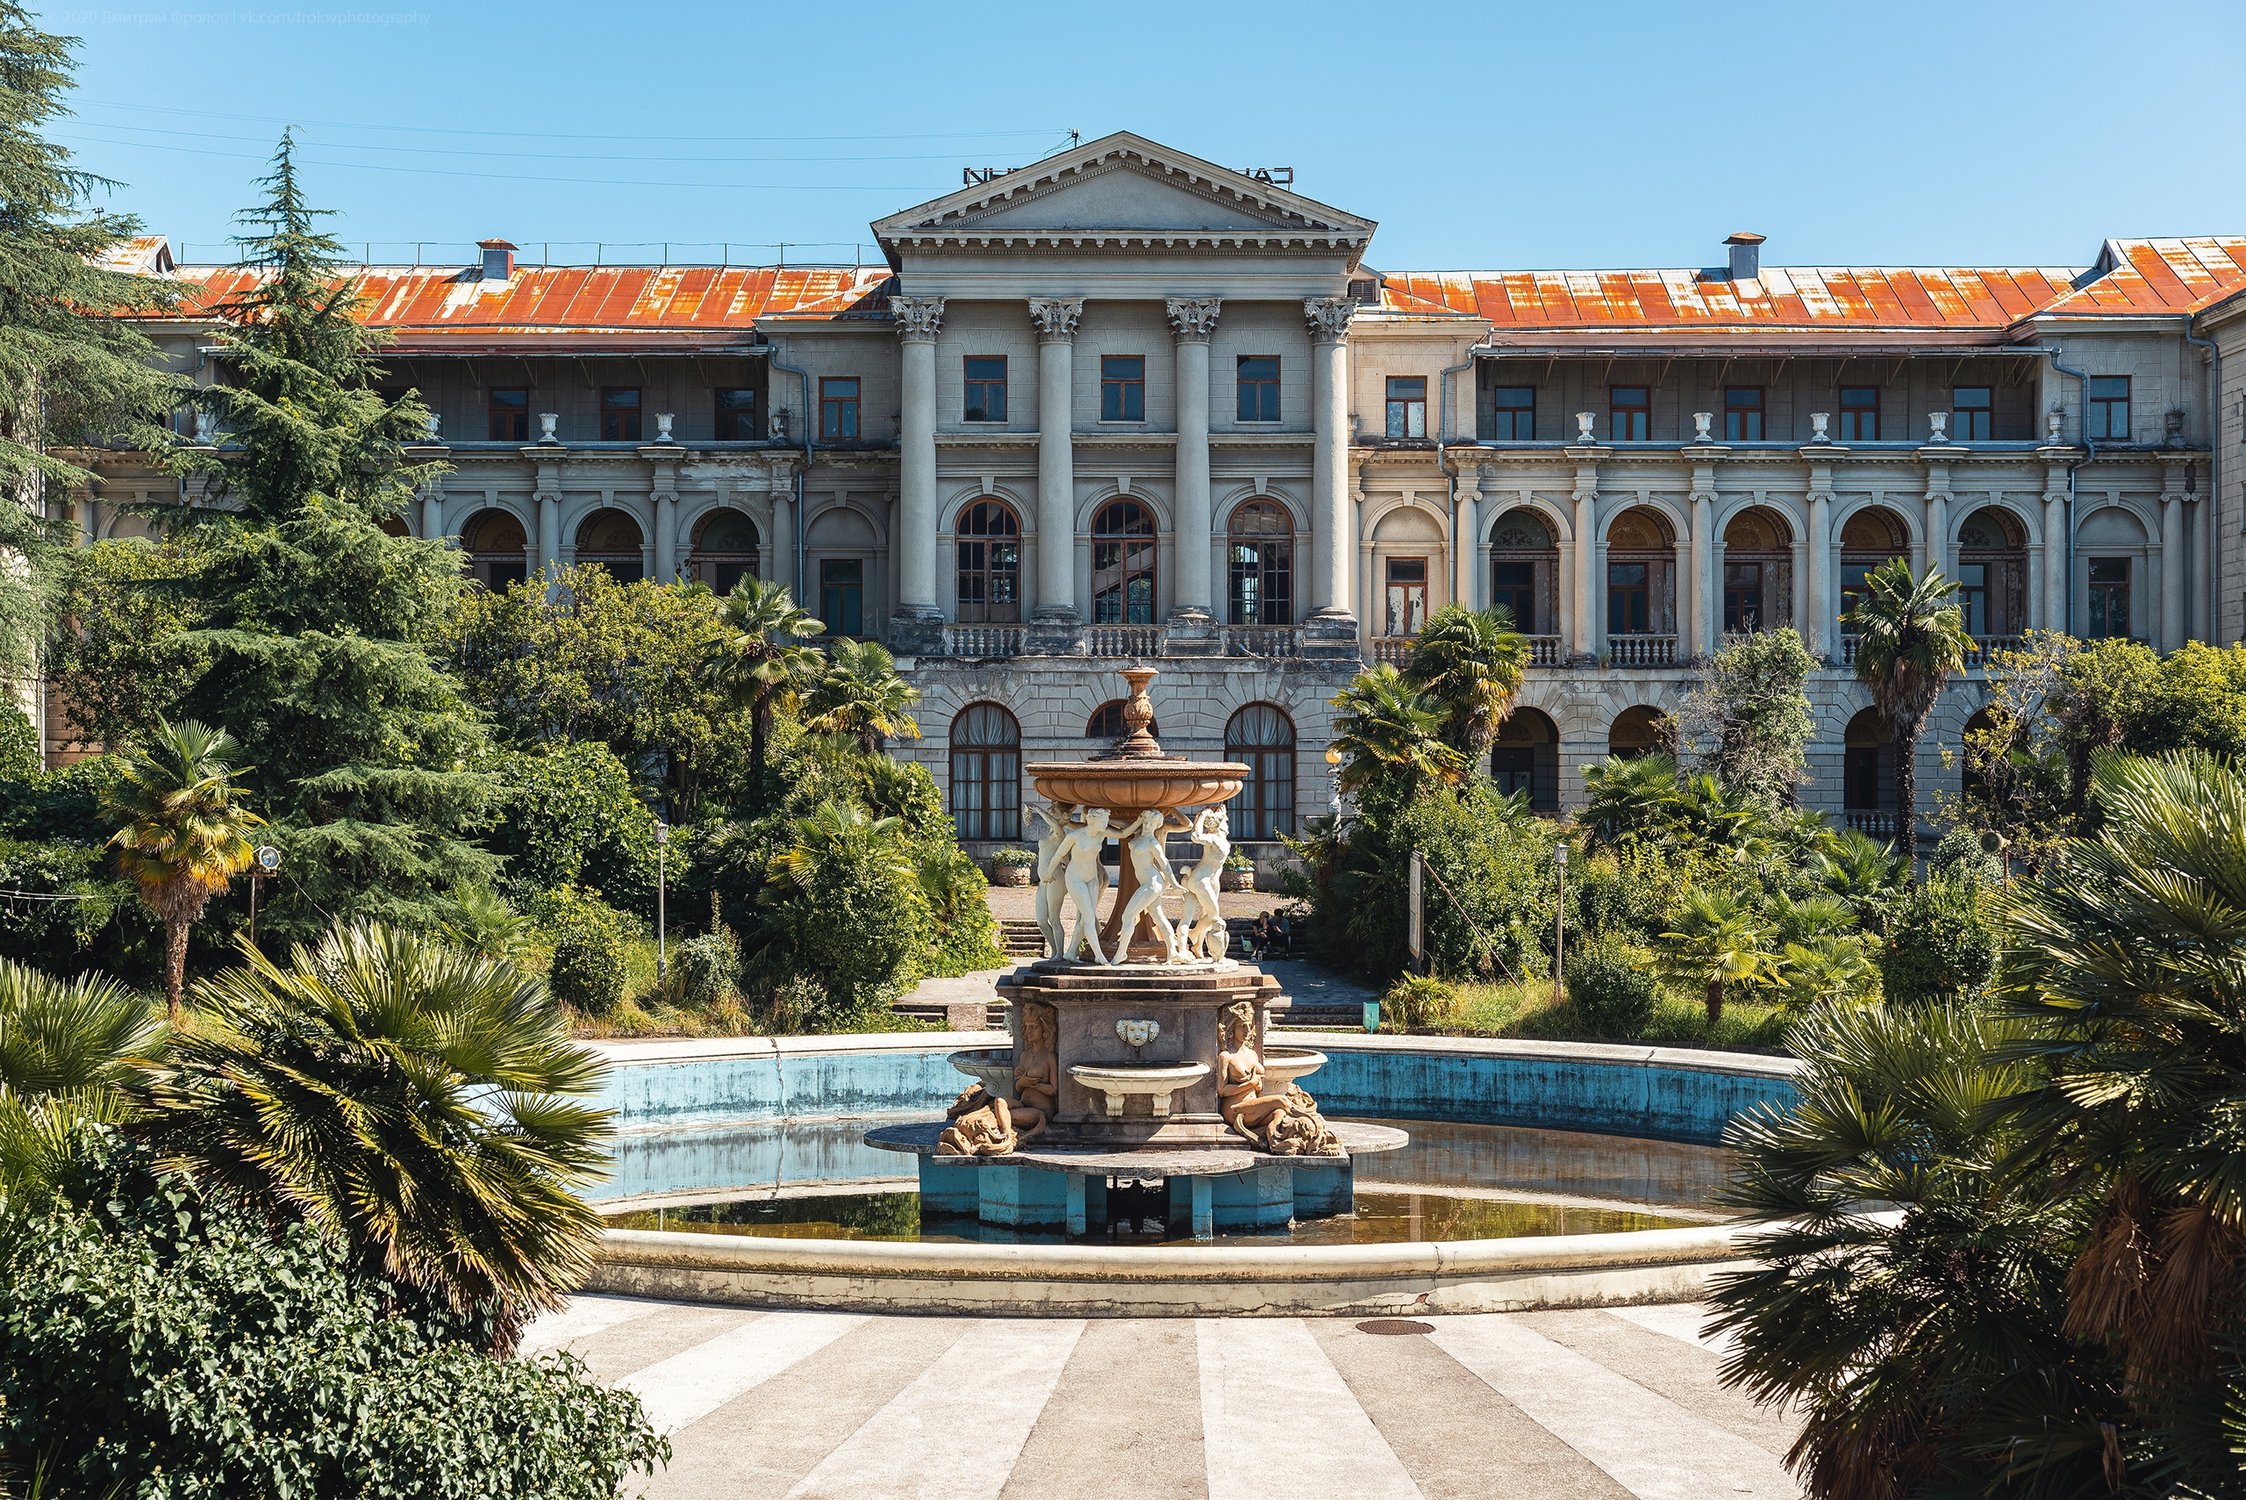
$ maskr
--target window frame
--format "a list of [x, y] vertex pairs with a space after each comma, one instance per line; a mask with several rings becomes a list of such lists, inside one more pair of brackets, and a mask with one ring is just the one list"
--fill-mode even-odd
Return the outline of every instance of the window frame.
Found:
[[[1094, 513], [1091, 540], [1092, 623], [1102, 625], [1151, 625], [1159, 623], [1159, 555], [1160, 521], [1152, 506], [1138, 497], [1118, 495], [1104, 502]], [[1124, 505], [1134, 506], [1146, 519], [1149, 528], [1144, 532], [1107, 529], [1101, 523]], [[1115, 585], [1103, 592], [1100, 587], [1103, 550], [1114, 550]], [[1145, 579], [1145, 618], [1134, 618], [1133, 582]], [[1112, 597], [1117, 601], [1114, 617], [1102, 615], [1102, 601]]]
[[[1274, 500], [1252, 499], [1235, 506], [1228, 519], [1225, 541], [1227, 622], [1236, 626], [1286, 626], [1294, 623], [1292, 588], [1294, 549], [1294, 528], [1291, 514]], [[1251, 532], [1239, 529], [1240, 518], [1260, 505], [1277, 513], [1284, 527], [1276, 531]], [[1249, 601], [1242, 584], [1253, 581], [1254, 611], [1244, 608]], [[1251, 612], [1258, 618], [1242, 618]]]
[[[1642, 442], [1651, 440], [1650, 416], [1652, 387], [1636, 385], [1609, 385], [1609, 442]], [[1622, 398], [1626, 392], [1636, 392], [1640, 398], [1635, 402], [1626, 402]], [[1627, 432], [1623, 426], [1624, 417], [1630, 418]]]
[[[1611, 637], [1638, 637], [1652, 634], [1653, 568], [1649, 559], [1641, 556], [1635, 559], [1625, 558], [1608, 560], [1605, 591], [1607, 604], [1606, 634]], [[1616, 575], [1618, 569], [1637, 569], [1638, 577], [1634, 583], [1617, 584]], [[1617, 624], [1618, 616], [1628, 617], [1631, 612], [1627, 606], [1632, 599], [1637, 601], [1638, 624], [1632, 629], [1627, 618]]]
[[[1142, 354], [1101, 354], [1100, 359], [1100, 422], [1112, 424], [1143, 424], [1146, 420], [1146, 356]], [[1123, 373], [1124, 366], [1135, 366], [1135, 373]]]
[[[1993, 441], [1994, 425], [1994, 386], [1965, 386], [1953, 384], [1949, 418], [1949, 429], [1952, 442]], [[1979, 392], [1984, 399], [1979, 406], [1961, 405], [1960, 396], [1966, 392]]]
[[[635, 386], [602, 386], [599, 391], [599, 428], [602, 442], [644, 442], [644, 388]], [[630, 403], [620, 403], [614, 399], [629, 394]], [[627, 424], [631, 429], [627, 434], [624, 430]]]
[[[1236, 356], [1236, 421], [1245, 424], [1265, 425], [1281, 422], [1283, 413], [1282, 395], [1283, 363], [1279, 354], [1241, 354]], [[1268, 361], [1272, 372], [1268, 379], [1248, 374], [1249, 363]], [[1256, 392], [1255, 406], [1259, 414], [1250, 415], [1250, 391]], [[1268, 405], [1269, 415], [1260, 414]]]
[[[1416, 636], [1424, 628], [1431, 613], [1431, 593], [1433, 578], [1432, 558], [1426, 554], [1405, 554], [1383, 557], [1382, 562], [1382, 598], [1384, 634], [1389, 639], [1408, 639]], [[1398, 564], [1417, 564], [1421, 571], [1417, 579], [1396, 577]], [[1409, 623], [1414, 614], [1413, 599], [1417, 601], [1417, 626]], [[1397, 628], [1400, 616], [1405, 623], [1404, 628]], [[1398, 608], [1399, 600], [1402, 604], [1401, 616]]]
[[[863, 387], [861, 376], [821, 376], [819, 382], [819, 440], [827, 442], [850, 442], [859, 440], [862, 434], [861, 409]], [[847, 396], [835, 388], [842, 386], [850, 387]]]
[[1423, 439], [1427, 438], [1427, 377], [1423, 375], [1409, 376], [1389, 375], [1385, 382], [1385, 435], [1391, 439]]
[[[1755, 386], [1724, 386], [1723, 404], [1724, 442], [1758, 442], [1766, 440], [1767, 426], [1766, 388]], [[1734, 404], [1734, 396], [1752, 394], [1752, 404]], [[1734, 432], [1734, 416], [1741, 419], [1736, 425], [1742, 430]], [[1751, 433], [1744, 430], [1749, 424], [1754, 429]], [[1751, 425], [1746, 419], [1752, 417]]]
[[[497, 387], [486, 388], [487, 441], [527, 443], [531, 440], [529, 424], [531, 387]], [[502, 433], [498, 431], [502, 414], [497, 399], [506, 394], [520, 395], [521, 407], [503, 414], [519, 418], [519, 432]]]
[[[1268, 842], [1296, 832], [1298, 761], [1301, 733], [1291, 716], [1277, 704], [1261, 700], [1243, 705], [1228, 717], [1224, 733], [1225, 759], [1251, 767], [1233, 804], [1232, 838], [1244, 842]], [[1284, 745], [1250, 741], [1238, 731], [1244, 717], [1261, 709], [1285, 724], [1290, 736]]]
[[[760, 436], [757, 430], [757, 390], [753, 387], [717, 387], [712, 390], [713, 441], [759, 441]], [[746, 399], [738, 405], [728, 403], [727, 397], [740, 397]]]
[[[1022, 733], [1019, 717], [1002, 705], [980, 699], [962, 708], [946, 729], [947, 810], [953, 815], [955, 838], [961, 842], [1019, 841], [1022, 835]], [[1012, 743], [959, 744], [955, 734], [961, 720], [980, 709], [990, 709], [1005, 716], [1012, 728]], [[964, 805], [960, 793], [964, 786], [976, 789], [970, 805]]]
[[[954, 618], [962, 624], [1019, 624], [1022, 618], [1021, 565], [1021, 520], [1014, 508], [1002, 499], [986, 495], [966, 503], [954, 517]], [[1012, 530], [969, 530], [968, 521], [987, 507], [1004, 516]], [[975, 580], [979, 597], [969, 601], [969, 579]]]
[[[1839, 429], [1835, 440], [1841, 443], [1881, 441], [1881, 420], [1882, 386], [1868, 385], [1837, 385], [1836, 407]], [[1870, 393], [1869, 405], [1850, 406], [1849, 400], [1851, 393]], [[1869, 433], [1864, 431], [1865, 417], [1869, 418]]]
[[[1009, 373], [1007, 355], [965, 354], [962, 358], [962, 422], [980, 425], [1004, 425], [1008, 420], [1008, 395]], [[996, 364], [995, 377], [987, 373], [977, 374], [975, 366]], [[976, 404], [978, 390], [981, 394], [981, 405]], [[995, 405], [990, 399], [995, 390]]]
[[[866, 589], [867, 560], [864, 556], [819, 557], [816, 572], [820, 611], [818, 616], [823, 626], [822, 637], [832, 639], [861, 637], [864, 632], [864, 608]], [[852, 604], [857, 616], [854, 630], [841, 628], [848, 619], [847, 612], [834, 609], [828, 602], [830, 588], [839, 596], [853, 596]], [[830, 585], [829, 570], [844, 567], [856, 568], [855, 584], [847, 584], [839, 580]]]
[[[1532, 385], [1520, 386], [1491, 386], [1491, 423], [1493, 430], [1502, 424], [1508, 431], [1491, 433], [1490, 440], [1501, 442], [1527, 442], [1536, 440], [1536, 387]], [[1510, 405], [1499, 399], [1508, 393], [1522, 393], [1527, 397], [1524, 405]]]
[[[2133, 639], [2133, 559], [2126, 556], [2090, 556], [2086, 561], [2085, 639]], [[2119, 566], [2120, 579], [2098, 579], [2100, 565]], [[2121, 618], [2119, 631], [2113, 631], [2112, 608], [2117, 597], [2120, 604]]]
[[[2133, 378], [2127, 375], [2092, 375], [2087, 377], [2085, 392], [2086, 411], [2090, 426], [2085, 438], [2094, 442], [2129, 443], [2133, 441]], [[2100, 382], [2120, 384], [2120, 396], [2098, 394]], [[2118, 433], [2114, 429], [2116, 412], [2120, 417]]]

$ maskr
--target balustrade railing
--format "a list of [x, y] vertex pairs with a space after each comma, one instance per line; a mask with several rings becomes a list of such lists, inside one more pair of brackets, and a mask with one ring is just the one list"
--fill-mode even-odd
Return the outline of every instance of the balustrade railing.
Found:
[[1620, 635], [1609, 638], [1607, 652], [1609, 665], [1615, 667], [1667, 667], [1675, 665], [1678, 657], [1678, 638], [1675, 634], [1659, 635]]
[[1162, 631], [1160, 627], [1149, 625], [1094, 625], [1085, 632], [1088, 653], [1095, 658], [1125, 657], [1129, 658], [1153, 656], [1160, 653]]
[[1842, 665], [1852, 667], [1857, 659], [1859, 638], [1853, 635], [1843, 635], [1840, 640]]
[[1556, 635], [1529, 635], [1524, 638], [1528, 645], [1529, 665], [1533, 667], [1555, 667], [1562, 661], [1561, 638]]
[[943, 628], [943, 646], [945, 655], [958, 658], [985, 659], [1016, 656], [1022, 653], [1025, 633], [1024, 627], [1017, 625], [949, 624]]
[[1381, 636], [1372, 640], [1374, 663], [1402, 666], [1408, 658], [1414, 638], [1406, 636]]
[[1899, 829], [1899, 814], [1889, 811], [1849, 810], [1844, 813], [1844, 823], [1850, 829], [1874, 838], [1891, 839], [1897, 836]]
[[1273, 625], [1269, 626], [1223, 626], [1224, 652], [1229, 657], [1295, 657], [1301, 654], [1301, 632], [1299, 627]]
[[2021, 651], [2026, 637], [2019, 635], [1989, 635], [1975, 638], [1965, 654], [1967, 669], [1979, 669], [1987, 667], [1998, 654]]

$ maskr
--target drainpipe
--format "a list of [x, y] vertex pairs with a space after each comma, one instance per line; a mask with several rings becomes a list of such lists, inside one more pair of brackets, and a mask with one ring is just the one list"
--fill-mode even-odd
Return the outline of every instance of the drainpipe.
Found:
[[[1442, 369], [1439, 376], [1439, 397], [1441, 404], [1438, 423], [1437, 446], [1438, 466], [1446, 478], [1449, 516], [1454, 549], [1464, 547], [1468, 561], [1467, 576], [1473, 576], [1472, 558], [1479, 539], [1462, 537], [1461, 531], [1458, 474], [1448, 458], [1449, 434], [1452, 413], [1451, 384], [1454, 376], [1473, 367], [1474, 359], [1471, 352], [1465, 361]], [[1454, 552], [1453, 567], [1453, 583], [1459, 575], [1458, 559]], [[1453, 601], [1471, 607], [1465, 599]]]
[[2075, 380], [2078, 387], [2079, 415], [2078, 433], [2085, 452], [2083, 458], [2070, 462], [2067, 473], [2066, 530], [2064, 560], [2063, 597], [2066, 614], [2062, 634], [2070, 634], [2073, 622], [2072, 606], [2075, 575], [2075, 549], [2077, 470], [2097, 457], [2097, 445], [2088, 435], [2087, 406], [2088, 373], [2062, 364], [2063, 346], [2053, 345], [2045, 351], [2051, 359], [2054, 370]]
[[794, 521], [794, 574], [793, 595], [798, 608], [804, 607], [807, 519], [805, 512], [805, 482], [814, 454], [815, 413], [811, 404], [811, 378], [807, 370], [785, 362], [779, 355], [784, 346], [775, 345], [768, 362], [771, 368], [798, 376], [801, 386], [799, 413], [803, 454], [803, 464], [794, 480], [794, 499], [796, 506]]
[[2191, 332], [2191, 319], [2187, 316], [2182, 322], [2182, 334], [2186, 342], [2205, 351], [2210, 368], [2207, 410], [2210, 422], [2209, 481], [2209, 503], [2213, 508], [2207, 527], [2212, 555], [2209, 561], [2210, 592], [2209, 607], [2210, 632], [2216, 639], [2209, 644], [2219, 644], [2223, 632], [2221, 618], [2223, 591], [2222, 563], [2223, 549], [2219, 518], [2222, 439], [2220, 427], [2220, 404], [2222, 399], [2220, 350], [2214, 341]]

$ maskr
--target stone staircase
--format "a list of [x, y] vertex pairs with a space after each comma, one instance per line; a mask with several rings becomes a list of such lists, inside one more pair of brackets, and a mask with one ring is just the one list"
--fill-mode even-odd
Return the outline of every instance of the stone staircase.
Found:
[[1044, 955], [1044, 940], [1035, 919], [1009, 917], [998, 919], [998, 946], [1009, 959], [1025, 962], [1035, 961]]

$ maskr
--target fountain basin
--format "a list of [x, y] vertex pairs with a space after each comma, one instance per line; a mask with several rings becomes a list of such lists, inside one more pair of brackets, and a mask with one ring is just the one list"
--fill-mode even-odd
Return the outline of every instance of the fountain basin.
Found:
[[1163, 758], [1123, 758], [1077, 762], [1035, 762], [1025, 767], [1039, 793], [1054, 802], [1079, 806], [1108, 808], [1121, 817], [1156, 808], [1162, 810], [1223, 804], [1238, 794], [1251, 770], [1246, 764]]
[[1200, 1061], [1171, 1064], [1074, 1064], [1067, 1069], [1070, 1076], [1082, 1086], [1103, 1096], [1108, 1117], [1124, 1116], [1131, 1098], [1147, 1098], [1151, 1117], [1168, 1118], [1173, 1098], [1181, 1090], [1194, 1086], [1210, 1073], [1209, 1065]]
[[954, 1052], [948, 1056], [952, 1066], [981, 1084], [994, 1097], [1011, 1097], [1015, 1073], [1014, 1054], [1011, 1047]]
[[1325, 1053], [1308, 1048], [1267, 1047], [1261, 1055], [1265, 1081], [1276, 1091], [1284, 1088], [1324, 1066], [1328, 1060]]

